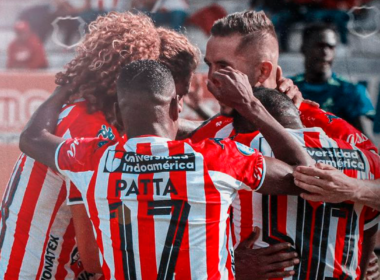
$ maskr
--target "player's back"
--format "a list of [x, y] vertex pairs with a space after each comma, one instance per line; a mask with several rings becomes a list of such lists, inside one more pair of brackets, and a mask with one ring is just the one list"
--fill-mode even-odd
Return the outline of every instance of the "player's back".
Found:
[[[92, 275], [84, 271], [79, 261], [78, 251], [76, 247], [74, 227], [72, 222], [70, 209], [66, 204], [67, 193], [63, 177], [45, 166], [22, 153], [16, 164], [4, 194], [1, 206], [0, 243], [0, 279], [73, 279], [80, 276], [88, 278]], [[91, 115], [87, 113], [86, 102], [78, 101], [78, 102], [64, 107], [60, 114], [56, 134], [65, 138], [76, 136], [91, 136], [95, 137], [99, 135], [114, 137], [112, 130], [108, 125], [103, 115], [99, 112]]]
[[[97, 239], [106, 264], [103, 268], [106, 279], [122, 279], [126, 277], [142, 279], [234, 279], [232, 249], [229, 237], [229, 208], [236, 190], [241, 188], [252, 189], [260, 187], [264, 165], [261, 155], [229, 140], [220, 142], [209, 140], [195, 146], [189, 141], [172, 141], [157, 137], [130, 138], [126, 143], [117, 143], [103, 146], [96, 142], [74, 141], [64, 143], [60, 149], [57, 162], [60, 172], [73, 179], [85, 198], [89, 215], [96, 229]], [[71, 145], [75, 145], [76, 154], [74, 157], [67, 154]], [[89, 161], [85, 154], [95, 151], [93, 158]], [[223, 149], [226, 153], [217, 157]]]
[[[349, 277], [348, 279], [356, 279], [360, 273], [359, 263], [361, 254], [361, 246], [363, 231], [377, 224], [379, 213], [358, 203], [347, 202], [336, 204], [317, 202], [310, 202], [296, 196], [274, 196], [255, 194], [240, 191], [233, 204], [234, 210], [234, 227], [236, 242], [243, 240], [252, 232], [254, 225], [262, 228], [262, 234], [255, 244], [260, 247], [281, 242], [290, 242], [300, 257], [300, 263], [294, 267], [296, 274], [292, 279], [317, 279]], [[295, 139], [307, 150], [309, 155], [317, 161], [332, 165], [341, 170], [349, 176], [361, 179], [372, 179], [380, 177], [379, 156], [371, 152], [362, 150], [343, 141], [331, 139], [324, 134], [322, 130], [315, 128], [288, 130]], [[264, 155], [273, 157], [273, 151], [260, 133], [255, 137], [249, 138], [246, 134], [245, 139], [235, 139], [250, 142], [250, 146], [260, 150]]]

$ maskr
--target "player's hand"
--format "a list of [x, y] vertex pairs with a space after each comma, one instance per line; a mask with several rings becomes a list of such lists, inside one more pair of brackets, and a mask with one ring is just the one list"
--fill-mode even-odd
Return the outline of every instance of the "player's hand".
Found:
[[297, 86], [295, 85], [294, 84], [292, 80], [284, 77], [283, 78], [282, 69], [279, 65], [277, 68], [276, 78], [277, 82], [277, 90], [287, 95], [293, 102], [297, 108], [299, 108], [304, 99], [303, 100], [302, 94]]
[[293, 174], [295, 183], [299, 187], [307, 191], [309, 193], [301, 193], [301, 198], [312, 201], [321, 201], [333, 203], [339, 203], [348, 200], [354, 200], [357, 192], [357, 185], [352, 180], [352, 179], [333, 167], [327, 164], [317, 163], [316, 165], [311, 167], [301, 166], [297, 167]]
[[379, 266], [378, 259], [377, 255], [373, 252], [372, 253], [369, 262], [365, 279], [368, 280], [375, 280], [379, 279], [380, 275], [380, 270]]
[[243, 280], [253, 279], [258, 280], [276, 278], [285, 278], [294, 275], [295, 271], [282, 271], [286, 268], [291, 267], [299, 263], [299, 259], [297, 259], [297, 253], [293, 252], [284, 251], [290, 248], [290, 243], [281, 243], [270, 246], [266, 248], [252, 249], [253, 245], [259, 236], [260, 229], [255, 226], [255, 231], [245, 240], [239, 244], [235, 251], [235, 257], [236, 279]]
[[208, 89], [214, 96], [217, 100], [227, 106], [235, 109], [242, 114], [248, 110], [253, 109], [250, 107], [254, 104], [261, 104], [259, 100], [254, 97], [252, 89], [247, 76], [241, 72], [230, 67], [226, 67], [217, 71], [212, 74], [211, 80], [208, 80], [207, 85]]
[[305, 99], [301, 102], [304, 103], [305, 103], [317, 108], [321, 107], [320, 106], [320, 104], [311, 100], [307, 99]]

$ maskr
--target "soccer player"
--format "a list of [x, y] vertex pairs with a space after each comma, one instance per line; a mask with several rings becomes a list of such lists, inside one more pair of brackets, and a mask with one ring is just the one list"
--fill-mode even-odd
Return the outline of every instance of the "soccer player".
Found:
[[301, 51], [305, 58], [305, 73], [293, 77], [294, 82], [300, 89], [305, 98], [318, 102], [323, 110], [330, 112], [344, 119], [359, 130], [364, 132], [363, 117], [367, 117], [373, 119], [375, 115], [375, 111], [369, 97], [366, 89], [363, 85], [351, 83], [332, 72], [331, 68], [335, 57], [335, 48], [337, 44], [337, 36], [335, 31], [332, 27], [325, 24], [314, 24], [304, 29], [302, 39], [302, 44]]
[[[211, 30], [211, 36], [208, 42], [204, 60], [209, 67], [208, 78], [212, 80], [212, 74], [216, 71], [229, 66], [247, 75], [252, 86], [263, 86], [269, 88], [277, 88], [281, 92], [285, 92], [293, 101], [299, 107], [300, 106], [302, 120], [305, 126], [312, 127], [318, 126], [323, 128], [329, 136], [342, 139], [365, 149], [377, 151], [376, 147], [366, 136], [343, 120], [314, 106], [302, 102], [303, 98], [299, 91], [292, 87], [288, 90], [286, 85], [278, 85], [278, 81], [283, 79], [281, 73], [278, 67], [278, 58], [279, 54], [277, 37], [272, 23], [268, 17], [262, 12], [247, 11], [231, 14], [215, 22]], [[232, 110], [222, 105], [221, 116], [217, 115], [213, 118], [207, 121], [192, 134], [192, 141], [200, 141], [206, 138], [223, 138], [235, 135], [232, 123], [232, 119], [222, 115], [230, 114]]]
[[[352, 202], [349, 195], [343, 196], [333, 188], [329, 193], [314, 199], [315, 203], [295, 196], [268, 196], [241, 190], [233, 202], [233, 224], [235, 241], [236, 245], [250, 236], [255, 227], [259, 227], [261, 232], [255, 243], [255, 247], [265, 247], [269, 244], [276, 244], [280, 242], [287, 242], [292, 244], [292, 248], [299, 256], [300, 262], [295, 264], [294, 269], [295, 273], [293, 277], [283, 279], [323, 279], [330, 277], [338, 279], [348, 277], [356, 280], [366, 269], [374, 244], [374, 240], [377, 229], [377, 224], [380, 218], [378, 212], [363, 206], [363, 201]], [[293, 104], [290, 99], [276, 91], [263, 88], [257, 88], [254, 94], [275, 119], [287, 128], [289, 133], [300, 143], [317, 162], [327, 162], [340, 167], [339, 175], [343, 172], [351, 177], [367, 179], [380, 178], [380, 159], [378, 155], [368, 151], [359, 149], [343, 141], [330, 139], [320, 128], [304, 128], [299, 117], [298, 110]], [[259, 134], [256, 127], [250, 123], [236, 111], [234, 117], [234, 126], [237, 133], [232, 140], [248, 145], [260, 151], [267, 156], [273, 156], [273, 152], [263, 136]], [[276, 271], [277, 267], [275, 264], [262, 278], [277, 278]], [[237, 268], [237, 277], [241, 276], [239, 268], [241, 254], [239, 250], [235, 252]], [[264, 253], [259, 248], [250, 252], [255, 254], [257, 259]], [[325, 203], [320, 201], [339, 202], [339, 204]], [[263, 271], [251, 271], [259, 275]], [[310, 167], [304, 169], [315, 169]]]
[[[98, 137], [106, 139], [116, 139], [118, 132], [110, 123], [115, 123], [112, 109], [116, 94], [115, 82], [121, 67], [132, 60], [140, 58], [159, 59], [175, 73], [176, 89], [181, 96], [187, 93], [190, 78], [199, 61], [198, 49], [192, 45], [183, 35], [161, 28], [156, 30], [150, 19], [144, 16], [125, 13], [110, 13], [90, 25], [90, 32], [81, 46], [75, 59], [69, 63], [65, 72], [57, 75], [57, 82], [63, 85], [71, 80], [68, 90], [74, 93], [70, 96], [71, 104], [62, 109], [56, 134], [65, 137]], [[70, 209], [66, 204], [66, 190], [63, 179], [57, 174], [45, 166], [22, 154], [16, 165], [6, 190], [1, 206], [0, 235], [0, 279], [29, 279], [40, 278], [73, 279], [77, 277], [90, 278], [91, 274], [84, 271], [79, 259]], [[69, 204], [82, 204], [79, 198]]]
[[[67, 141], [50, 133], [54, 130], [59, 106], [67, 97], [63, 94], [56, 93], [39, 108], [22, 134], [20, 140], [20, 147], [23, 151], [73, 180], [84, 198], [87, 212], [94, 226], [97, 240], [103, 259], [103, 271], [106, 279], [144, 278], [213, 279], [233, 278], [233, 257], [230, 249], [228, 221], [229, 206], [238, 189], [257, 190], [263, 193], [297, 193], [291, 174], [295, 168], [277, 159], [263, 157], [254, 150], [230, 140], [208, 140], [196, 146], [189, 141], [174, 141], [178, 128], [178, 116], [181, 108], [170, 71], [157, 61], [134, 61], [123, 69], [118, 80], [118, 96], [120, 115], [129, 137], [128, 141], [105, 141], [97, 139], [71, 139]], [[293, 165], [309, 164], [313, 162], [307, 154], [267, 112], [252, 94], [236, 91], [230, 95], [226, 94], [220, 100], [227, 105], [232, 106], [260, 128], [271, 144], [277, 157]], [[249, 82], [245, 79], [244, 84], [249, 87]]]

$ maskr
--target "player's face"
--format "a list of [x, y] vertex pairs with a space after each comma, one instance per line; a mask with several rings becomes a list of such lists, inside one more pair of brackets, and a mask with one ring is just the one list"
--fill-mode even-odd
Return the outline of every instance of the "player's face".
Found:
[[332, 65], [335, 55], [335, 48], [337, 44], [337, 40], [336, 35], [332, 30], [326, 30], [312, 37], [309, 42], [305, 47], [304, 53], [307, 71], [310, 71], [316, 74], [322, 75], [328, 77], [331, 75], [331, 69]]
[[[234, 35], [226, 37], [211, 36], [207, 44], [205, 59], [204, 59], [209, 68], [208, 73], [208, 77], [211, 81], [213, 73], [228, 66], [240, 71], [248, 76], [251, 85], [255, 85], [257, 81], [260, 71], [255, 62], [252, 58], [252, 54], [247, 54], [246, 51], [239, 53], [238, 54], [236, 50], [240, 43], [241, 39], [241, 35]], [[221, 114], [229, 116], [232, 112], [232, 109], [220, 103], [221, 107]]]

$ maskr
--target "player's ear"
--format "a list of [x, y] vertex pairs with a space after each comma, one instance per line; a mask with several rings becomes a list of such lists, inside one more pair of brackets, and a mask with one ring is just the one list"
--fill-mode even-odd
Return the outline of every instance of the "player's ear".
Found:
[[261, 84], [262, 84], [270, 77], [272, 72], [273, 66], [272, 62], [268, 61], [264, 61], [262, 62], [261, 63], [260, 70], [260, 74], [258, 78], [258, 82]]
[[178, 109], [180, 114], [181, 113], [183, 109], [184, 100], [184, 96], [177, 95], [178, 105]]
[[117, 102], [115, 102], [113, 106], [114, 114], [115, 114], [116, 122], [119, 127], [124, 127], [124, 125], [122, 119], [120, 110]]

